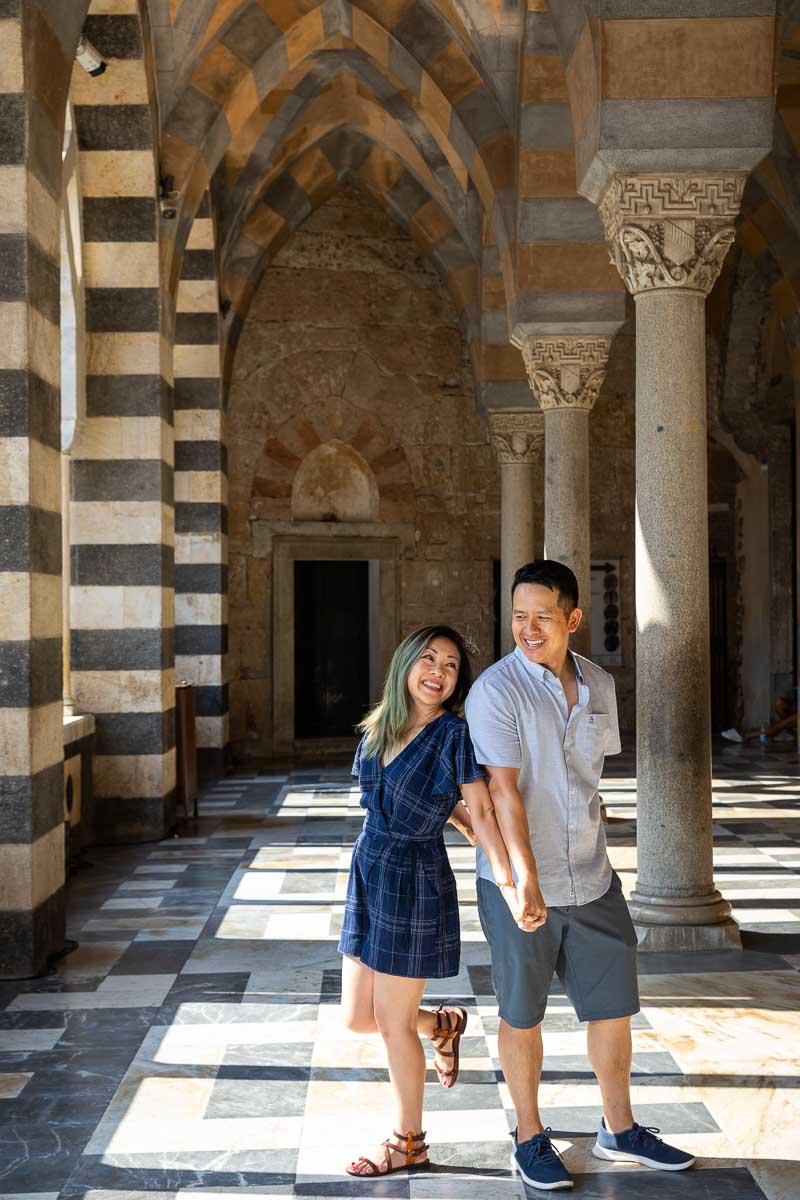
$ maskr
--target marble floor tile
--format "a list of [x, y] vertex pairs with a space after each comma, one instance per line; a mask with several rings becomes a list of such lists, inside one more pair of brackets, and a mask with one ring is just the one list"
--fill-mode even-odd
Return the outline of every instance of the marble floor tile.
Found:
[[[6, 1073], [0, 1072], [0, 1100], [15, 1099], [21, 1094], [33, 1076], [33, 1072]], [[0, 1121], [2, 1121], [3, 1114], [0, 1108]]]
[[0, 1029], [0, 1054], [33, 1051], [41, 1051], [50, 1050], [59, 1042], [66, 1030], [62, 1028], [22, 1028]]
[[186, 864], [165, 864], [163, 865], [151, 863], [137, 866], [134, 871], [135, 874], [158, 875], [164, 874], [168, 875], [175, 874], [180, 874], [186, 871], [188, 868]]
[[116, 964], [124, 953], [128, 945], [127, 941], [111, 941], [104, 943], [98, 942], [80, 945], [58, 963], [57, 969], [60, 977], [67, 980], [88, 979], [100, 977], [107, 974]]
[[0, 1192], [0, 1200], [58, 1200], [59, 1192], [32, 1192], [18, 1193]]

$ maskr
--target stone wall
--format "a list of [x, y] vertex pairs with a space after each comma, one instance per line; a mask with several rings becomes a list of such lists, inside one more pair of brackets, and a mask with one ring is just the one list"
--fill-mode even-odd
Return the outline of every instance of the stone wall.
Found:
[[392, 535], [400, 545], [400, 633], [434, 620], [452, 623], [476, 643], [478, 670], [493, 660], [492, 564], [499, 555], [499, 474], [484, 419], [476, 414], [472, 369], [452, 299], [408, 235], [362, 193], [338, 192], [297, 231], [273, 262], [252, 305], [237, 352], [229, 405], [230, 519], [231, 732], [236, 756], [268, 757], [273, 751], [272, 680], [273, 671], [272, 586], [274, 536]]

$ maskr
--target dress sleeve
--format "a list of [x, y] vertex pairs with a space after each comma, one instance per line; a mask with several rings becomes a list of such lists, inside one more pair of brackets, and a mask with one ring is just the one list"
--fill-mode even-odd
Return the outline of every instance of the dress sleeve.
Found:
[[460, 787], [486, 777], [476, 760], [475, 754], [467, 725], [464, 720], [460, 719], [453, 722], [448, 732], [448, 739], [441, 752], [434, 791], [439, 794], [452, 794], [457, 796]]
[[358, 745], [351, 770], [351, 775], [357, 778], [360, 777], [362, 753], [366, 736], [364, 735]]

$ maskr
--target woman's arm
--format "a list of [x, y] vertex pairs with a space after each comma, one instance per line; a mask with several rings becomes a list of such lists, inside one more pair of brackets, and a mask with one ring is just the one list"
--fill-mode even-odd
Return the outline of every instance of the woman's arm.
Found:
[[459, 801], [454, 808], [447, 820], [469, 841], [472, 846], [475, 846], [477, 839], [473, 827], [470, 814], [462, 801]]

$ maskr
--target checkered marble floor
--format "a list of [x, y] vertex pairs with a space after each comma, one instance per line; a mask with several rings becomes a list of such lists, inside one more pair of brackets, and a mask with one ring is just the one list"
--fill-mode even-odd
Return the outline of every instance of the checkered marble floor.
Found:
[[[190, 1190], [215, 1200], [228, 1195], [314, 1198], [366, 1195], [424, 1200], [509, 1200], [525, 1194], [508, 1170], [512, 1109], [497, 1057], [497, 1009], [491, 990], [488, 952], [477, 919], [471, 850], [455, 832], [447, 836], [460, 893], [464, 942], [460, 976], [430, 985], [428, 998], [462, 1002], [471, 1010], [458, 1087], [445, 1093], [429, 1069], [425, 1108], [435, 1170], [423, 1176], [357, 1183], [342, 1175], [343, 1162], [374, 1147], [392, 1126], [389, 1086], [379, 1040], [347, 1034], [339, 1020], [340, 963], [336, 951], [351, 847], [362, 822], [357, 793], [345, 771], [297, 771], [290, 776], [234, 775], [204, 793], [199, 820], [183, 824], [179, 837], [147, 846], [93, 849], [70, 883], [70, 934], [80, 945], [45, 979], [0, 984], [0, 1199], [53, 1200], [60, 1196], [101, 1200], [170, 1199]], [[800, 1200], [800, 932], [800, 766], [794, 753], [731, 748], [716, 760], [714, 821], [717, 879], [745, 931], [743, 953], [640, 956], [642, 1012], [634, 1021], [633, 1092], [638, 1119], [701, 1157], [697, 1170], [677, 1176], [596, 1161], [589, 1151], [601, 1110], [585, 1051], [585, 1034], [558, 985], [552, 991], [544, 1027], [546, 1058], [542, 1089], [543, 1113], [576, 1179], [576, 1194], [594, 1198], [673, 1200]], [[629, 892], [635, 869], [635, 780], [632, 754], [614, 759], [604, 787], [611, 858]]]

